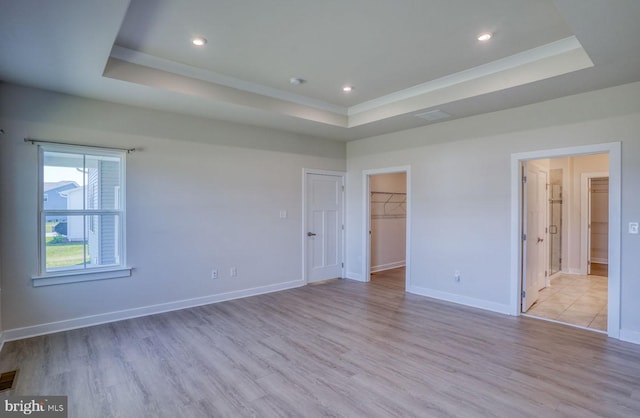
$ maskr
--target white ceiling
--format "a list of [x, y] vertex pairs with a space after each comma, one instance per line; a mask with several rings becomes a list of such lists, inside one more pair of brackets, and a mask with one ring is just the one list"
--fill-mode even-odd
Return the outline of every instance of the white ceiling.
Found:
[[[44, 2], [37, 0], [0, 0], [0, 80], [98, 99], [275, 128], [340, 140], [355, 139], [435, 123], [414, 116], [437, 108], [451, 115], [449, 120], [640, 80], [640, 0], [255, 0], [61, 0]], [[208, 38], [207, 45], [198, 49], [189, 43], [195, 34]], [[476, 40], [478, 33], [490, 31], [495, 37], [486, 44]], [[289, 84], [290, 77], [301, 77], [308, 82], [297, 86]], [[346, 84], [355, 86], [353, 93], [345, 94], [341, 89]]]

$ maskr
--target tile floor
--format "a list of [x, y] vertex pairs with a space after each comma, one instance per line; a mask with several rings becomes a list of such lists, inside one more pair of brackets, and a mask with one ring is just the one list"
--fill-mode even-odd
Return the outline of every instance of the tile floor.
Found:
[[540, 291], [539, 299], [526, 313], [533, 316], [544, 318], [602, 331], [607, 331], [607, 291], [608, 287], [607, 278], [599, 276], [568, 275], [563, 274], [551, 280], [551, 286]]

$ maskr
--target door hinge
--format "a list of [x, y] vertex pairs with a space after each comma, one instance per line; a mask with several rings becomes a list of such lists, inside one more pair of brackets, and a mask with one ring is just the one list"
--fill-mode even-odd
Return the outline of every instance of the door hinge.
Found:
[[522, 178], [522, 183], [526, 183], [527, 182], [527, 178], [528, 177], [524, 176]]
[[345, 190], [345, 187], [346, 186], [342, 185], [341, 188], [341, 189], [344, 193]]
[[545, 272], [544, 277], [548, 277], [548, 273], [545, 269]]
[[346, 229], [344, 227], [344, 223], [341, 227], [342, 230]]
[[523, 233], [522, 236], [522, 241], [526, 241], [527, 238], [526, 233]]
[[341, 267], [344, 268], [344, 263], [341, 263]]
[[549, 228], [545, 227], [545, 234], [548, 233], [548, 229]]
[[524, 299], [526, 295], [526, 292], [524, 290], [521, 292], [521, 296], [523, 300]]

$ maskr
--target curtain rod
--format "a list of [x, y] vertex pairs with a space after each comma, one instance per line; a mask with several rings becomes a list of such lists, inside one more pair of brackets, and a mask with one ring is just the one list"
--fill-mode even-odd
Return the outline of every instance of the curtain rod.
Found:
[[42, 140], [29, 138], [24, 138], [24, 142], [27, 142], [33, 144], [41, 144], [39, 143], [50, 144], [65, 145], [80, 146], [94, 148], [102, 149], [115, 150], [125, 151], [128, 153], [135, 152], [137, 148], [124, 148], [114, 147], [96, 146], [79, 144], [57, 141]]

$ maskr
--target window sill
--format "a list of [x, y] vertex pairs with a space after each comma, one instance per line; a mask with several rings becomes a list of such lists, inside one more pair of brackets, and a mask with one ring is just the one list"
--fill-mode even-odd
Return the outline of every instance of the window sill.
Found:
[[55, 273], [44, 276], [36, 276], [32, 277], [32, 283], [33, 287], [37, 287], [62, 284], [82, 282], [117, 278], [130, 277], [133, 269], [129, 267], [123, 267], [115, 269], [91, 271]]

